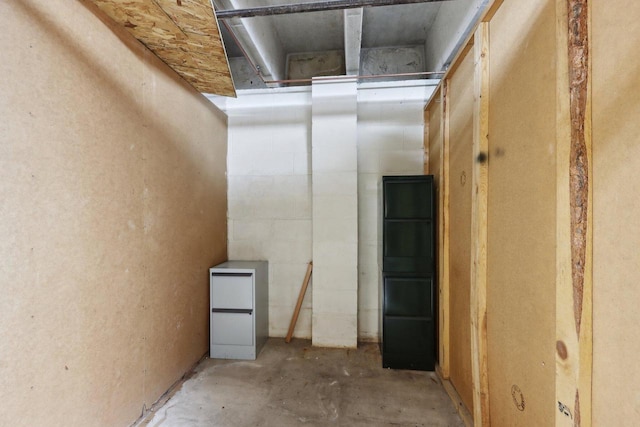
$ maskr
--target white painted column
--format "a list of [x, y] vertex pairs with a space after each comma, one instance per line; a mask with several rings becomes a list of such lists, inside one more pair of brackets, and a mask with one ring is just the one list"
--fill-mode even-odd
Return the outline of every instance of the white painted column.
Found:
[[344, 21], [345, 62], [346, 74], [355, 76], [359, 75], [360, 67], [360, 58], [362, 34], [363, 8], [359, 8], [355, 9], [346, 9], [343, 11]]
[[313, 273], [313, 288], [312, 341], [314, 346], [337, 347], [357, 347], [357, 312], [358, 280], [357, 273], [358, 251], [357, 168], [357, 80], [333, 80], [314, 80], [312, 87], [312, 157]]

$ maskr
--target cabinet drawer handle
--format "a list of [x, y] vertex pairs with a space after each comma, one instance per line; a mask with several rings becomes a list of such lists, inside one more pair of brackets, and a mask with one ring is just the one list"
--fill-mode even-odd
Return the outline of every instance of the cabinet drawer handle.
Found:
[[243, 314], [247, 314], [251, 315], [253, 311], [252, 309], [231, 309], [213, 308], [212, 311], [214, 313], [228, 313]]
[[250, 277], [254, 274], [252, 273], [234, 273], [216, 272], [212, 272], [211, 275], [213, 276], [217, 276], [236, 277]]

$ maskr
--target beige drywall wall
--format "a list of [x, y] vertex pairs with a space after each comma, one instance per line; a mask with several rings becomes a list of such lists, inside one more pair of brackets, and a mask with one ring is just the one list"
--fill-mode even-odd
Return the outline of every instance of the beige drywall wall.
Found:
[[3, 58], [0, 64], [0, 217], [0, 354], [0, 425], [22, 426], [63, 425], [68, 426], [129, 425], [206, 352], [208, 345], [208, 267], [226, 259], [226, 117], [123, 30], [101, 21], [101, 13], [84, 1], [26, 1], [0, 3], [4, 26], [0, 36]]
[[488, 349], [491, 424], [498, 426], [534, 426], [553, 425], [555, 413], [555, 350], [556, 210], [556, 156], [555, 149], [556, 61], [555, 1], [548, 0], [536, 2], [504, 2], [490, 22], [490, 43], [489, 148], [487, 289]]
[[450, 190], [449, 227], [450, 245], [449, 249], [450, 315], [450, 380], [468, 409], [473, 408], [471, 376], [470, 289], [471, 267], [471, 211], [473, 152], [473, 119], [474, 103], [473, 94], [474, 72], [473, 49], [466, 55], [449, 81], [449, 104]]
[[637, 425], [640, 419], [640, 371], [637, 366], [640, 349], [640, 336], [636, 327], [640, 318], [637, 307], [640, 300], [640, 252], [637, 247], [640, 240], [640, 181], [637, 176], [640, 165], [640, 141], [638, 125], [640, 114], [640, 100], [637, 95], [640, 84], [640, 60], [636, 54], [640, 45], [640, 5], [635, 2], [614, 0], [605, 2], [593, 2], [591, 18], [592, 25], [593, 103], [593, 277], [593, 426], [612, 425], [624, 426]]

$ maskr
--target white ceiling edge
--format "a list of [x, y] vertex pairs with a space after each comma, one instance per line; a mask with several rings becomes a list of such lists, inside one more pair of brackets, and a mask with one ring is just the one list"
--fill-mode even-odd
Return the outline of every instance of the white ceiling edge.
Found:
[[[302, 86], [240, 90], [237, 91], [237, 98], [232, 98], [210, 94], [204, 94], [215, 106], [227, 114], [234, 110], [288, 106], [311, 106], [312, 85]], [[382, 102], [403, 99], [415, 101], [427, 101], [439, 83], [440, 79], [427, 79], [421, 80], [413, 79], [409, 80], [374, 82], [362, 82], [358, 84], [358, 102]]]

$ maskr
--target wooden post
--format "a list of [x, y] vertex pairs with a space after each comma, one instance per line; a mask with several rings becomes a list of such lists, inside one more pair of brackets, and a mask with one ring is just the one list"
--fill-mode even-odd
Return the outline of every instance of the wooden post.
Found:
[[424, 152], [423, 161], [423, 173], [428, 176], [429, 172], [429, 158], [430, 154], [429, 143], [430, 139], [429, 138], [429, 125], [430, 115], [429, 110], [425, 107], [423, 114], [423, 154]]
[[472, 220], [471, 231], [472, 235], [470, 307], [471, 315], [471, 358], [473, 386], [473, 418], [475, 427], [486, 427], [490, 425], [487, 344], [487, 222], [488, 172], [488, 130], [489, 98], [489, 24], [483, 21], [477, 28], [474, 38], [474, 59], [475, 67], [474, 90], [474, 122], [473, 145], [474, 161], [472, 177]]
[[557, 183], [556, 340], [556, 426], [591, 426], [592, 336], [592, 197], [591, 108], [591, 80], [589, 2], [585, 0], [556, 0], [558, 54], [557, 59]]
[[309, 262], [305, 276], [300, 291], [296, 306], [294, 310], [286, 338], [285, 337], [285, 342], [288, 343], [291, 341], [295, 327], [304, 298], [308, 285], [312, 272], [312, 262]]
[[439, 262], [439, 341], [439, 358], [440, 374], [443, 379], [448, 379], [450, 375], [450, 293], [449, 270], [449, 206], [450, 193], [449, 188], [449, 156], [450, 152], [449, 145], [449, 79], [443, 79], [441, 86], [441, 122], [440, 126], [442, 138], [440, 157], [439, 204], [438, 214], [439, 230], [439, 246], [438, 250]]

